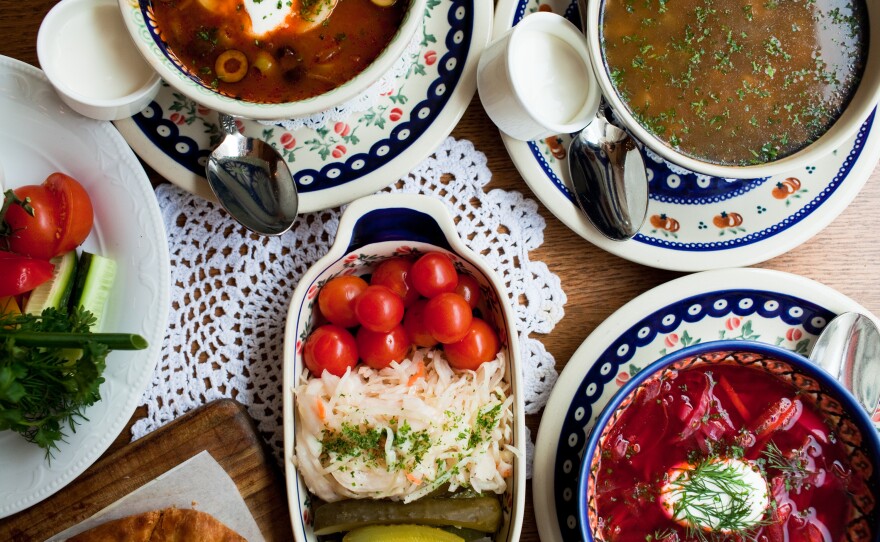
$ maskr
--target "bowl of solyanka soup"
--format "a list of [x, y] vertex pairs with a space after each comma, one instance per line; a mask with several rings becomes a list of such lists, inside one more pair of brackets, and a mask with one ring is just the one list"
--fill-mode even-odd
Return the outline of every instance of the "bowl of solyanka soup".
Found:
[[589, 1], [585, 17], [594, 69], [603, 93], [624, 125], [654, 152], [669, 161], [701, 174], [727, 178], [759, 178], [783, 172], [817, 160], [837, 149], [868, 118], [880, 98], [880, 14], [880, 3], [870, 0], [614, 0]]
[[426, 0], [171, 0], [119, 0], [126, 26], [140, 51], [155, 70], [174, 88], [200, 104], [230, 115], [260, 120], [280, 120], [313, 114], [341, 104], [357, 96], [384, 75], [405, 52], [424, 14]]
[[775, 346], [755, 342], [730, 340], [704, 343], [669, 354], [642, 370], [620, 389], [598, 418], [584, 452], [578, 493], [581, 528], [586, 542], [688, 542], [692, 541], [839, 542], [847, 541], [876, 542], [880, 539], [877, 504], [880, 439], [867, 413], [835, 379], [802, 356]]

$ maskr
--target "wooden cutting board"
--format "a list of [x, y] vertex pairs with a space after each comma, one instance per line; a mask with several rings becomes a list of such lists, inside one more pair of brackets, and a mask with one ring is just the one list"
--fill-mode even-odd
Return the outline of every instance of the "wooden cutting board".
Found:
[[150, 434], [103, 457], [65, 488], [43, 501], [0, 522], [0, 541], [42, 541], [80, 522], [165, 472], [205, 450], [225, 469], [237, 486], [267, 542], [293, 540], [283, 476], [275, 460], [265, 448], [252, 420], [243, 406], [233, 400], [226, 399], [213, 402], [189, 413]]

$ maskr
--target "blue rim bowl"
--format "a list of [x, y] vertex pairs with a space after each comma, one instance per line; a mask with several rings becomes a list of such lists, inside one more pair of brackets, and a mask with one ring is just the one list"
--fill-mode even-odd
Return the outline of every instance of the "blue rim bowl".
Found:
[[872, 471], [867, 484], [873, 491], [874, 508], [867, 516], [868, 522], [876, 531], [870, 539], [860, 539], [861, 542], [880, 542], [880, 530], [877, 526], [878, 514], [877, 498], [880, 491], [880, 438], [869, 415], [844, 386], [822, 369], [806, 358], [789, 350], [769, 344], [740, 340], [720, 340], [702, 343], [673, 352], [652, 363], [640, 371], [618, 390], [603, 410], [591, 430], [581, 461], [578, 484], [578, 520], [584, 542], [596, 541], [590, 526], [589, 487], [589, 473], [600, 439], [613, 416], [624, 401], [644, 383], [665, 369], [682, 360], [714, 352], [741, 352], [758, 354], [787, 363], [800, 373], [816, 380], [820, 388], [831, 394], [840, 404], [863, 438], [860, 448], [872, 462]]

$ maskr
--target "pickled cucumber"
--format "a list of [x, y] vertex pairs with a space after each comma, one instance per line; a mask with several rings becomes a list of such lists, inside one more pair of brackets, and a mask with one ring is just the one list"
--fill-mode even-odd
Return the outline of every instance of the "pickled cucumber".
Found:
[[355, 499], [339, 501], [322, 505], [315, 510], [314, 523], [314, 531], [316, 535], [324, 535], [351, 530], [371, 525], [408, 524], [438, 526], [452, 526], [472, 529], [486, 533], [493, 533], [498, 529], [502, 514], [499, 499], [491, 496], [469, 498], [425, 498], [406, 504], [401, 502], [386, 500]]
[[418, 525], [377, 525], [359, 528], [348, 533], [343, 537], [343, 542], [464, 542], [463, 538], [437, 528]]

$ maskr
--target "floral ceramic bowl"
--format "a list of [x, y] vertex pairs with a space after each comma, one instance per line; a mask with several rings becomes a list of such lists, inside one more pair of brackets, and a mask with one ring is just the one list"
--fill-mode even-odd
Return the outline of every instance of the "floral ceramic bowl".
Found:
[[[606, 0], [595, 1], [577, 0], [585, 17], [588, 42], [594, 71], [603, 95], [608, 101], [617, 116], [636, 138], [661, 157], [688, 170], [704, 175], [732, 179], [750, 179], [768, 177], [802, 167], [834, 152], [855, 133], [872, 112], [880, 98], [880, 41], [866, 38], [880, 34], [880, 7], [874, 2], [864, 2], [866, 14], [863, 21], [855, 22], [864, 28], [865, 50], [864, 70], [850, 101], [844, 105], [842, 113], [820, 137], [793, 154], [777, 159], [754, 165], [725, 165], [695, 158], [678, 150], [658, 137], [639, 122], [616, 90], [607, 66], [603, 44], [604, 40], [602, 28]], [[713, 73], [698, 73], [697, 81], [710, 79]], [[848, 10], [845, 18], [848, 25], [856, 18]], [[636, 57], [632, 62], [634, 69], [640, 59]], [[774, 72], [768, 71], [767, 75], [772, 81]], [[842, 47], [834, 37], [835, 47]], [[747, 74], [744, 79], [749, 80], [754, 74]], [[743, 23], [745, 29], [753, 23]], [[776, 82], [782, 79], [777, 73]], [[818, 62], [823, 62], [820, 57], [815, 57]], [[738, 44], [733, 40], [732, 48]], [[651, 45], [644, 45], [645, 51]]]
[[524, 420], [517, 335], [514, 316], [501, 281], [479, 256], [466, 247], [458, 236], [451, 216], [441, 201], [427, 196], [386, 194], [362, 198], [349, 205], [340, 220], [337, 236], [329, 252], [305, 273], [294, 292], [287, 319], [284, 350], [284, 458], [289, 506], [296, 542], [312, 542], [317, 540], [314, 530], [316, 498], [309, 490], [296, 465], [297, 425], [297, 400], [293, 390], [309, 375], [302, 357], [303, 343], [318, 323], [317, 295], [321, 287], [332, 278], [343, 275], [369, 276], [380, 263], [390, 258], [415, 256], [427, 252], [441, 252], [449, 255], [459, 272], [472, 276], [479, 283], [482, 300], [476, 310], [497, 330], [506, 363], [504, 379], [512, 402], [513, 418], [509, 445], [520, 452], [515, 454], [512, 471], [507, 479], [506, 490], [499, 496], [502, 512], [501, 526], [494, 536], [494, 542], [513, 542], [519, 539], [525, 496], [525, 465]]
[[[385, 48], [372, 63], [348, 81], [327, 92], [307, 99], [283, 103], [259, 103], [246, 101], [223, 93], [205, 83], [188, 69], [168, 46], [163, 36], [163, 29], [158, 26], [153, 9], [154, 0], [118, 0], [125, 25], [135, 44], [147, 61], [167, 83], [189, 98], [211, 109], [237, 117], [259, 120], [282, 120], [306, 116], [330, 109], [358, 96], [390, 70], [398, 58], [403, 54], [421, 23], [426, 9], [426, 0], [411, 0], [399, 27]], [[278, 11], [292, 4], [277, 2]], [[250, 9], [261, 2], [250, 2]]]
[[[737, 532], [770, 540], [814, 540], [814, 533], [830, 533], [833, 540], [878, 541], [880, 533], [877, 529], [880, 441], [868, 414], [841, 384], [812, 362], [794, 352], [768, 344], [739, 340], [725, 340], [703, 343], [674, 352], [649, 365], [621, 387], [602, 412], [592, 430], [581, 462], [578, 509], [582, 534], [586, 542], [609, 540], [610, 533], [630, 529], [657, 541], [695, 538], [694, 530], [710, 541]], [[629, 484], [638, 477], [640, 492], [630, 492]], [[637, 505], [637, 517], [626, 517], [633, 507]], [[625, 484], [620, 476], [637, 472]]]

